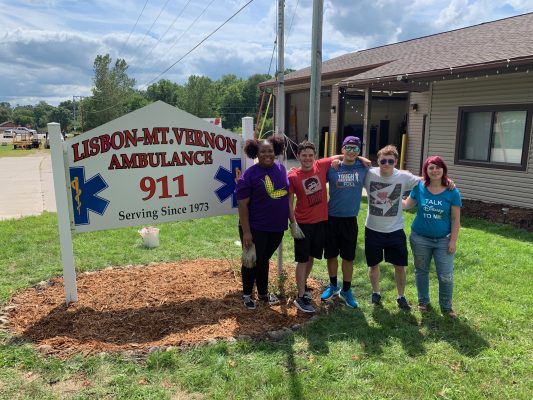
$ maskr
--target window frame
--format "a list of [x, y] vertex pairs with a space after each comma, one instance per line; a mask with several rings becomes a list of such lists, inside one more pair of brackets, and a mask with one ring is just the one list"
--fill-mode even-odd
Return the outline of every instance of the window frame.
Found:
[[[458, 110], [455, 154], [454, 164], [463, 165], [510, 170], [525, 171], [527, 168], [527, 163], [529, 155], [532, 123], [533, 115], [533, 102], [526, 104], [489, 105], [477, 106], [460, 106]], [[520, 164], [489, 161], [461, 159], [461, 155], [465, 141], [465, 136], [461, 131], [463, 123], [463, 118], [466, 113], [479, 112], [491, 112], [491, 127], [489, 147], [489, 152], [492, 148], [493, 142], [494, 117], [496, 112], [504, 111], [526, 111], [526, 120], [524, 136], [522, 147], [522, 155]]]

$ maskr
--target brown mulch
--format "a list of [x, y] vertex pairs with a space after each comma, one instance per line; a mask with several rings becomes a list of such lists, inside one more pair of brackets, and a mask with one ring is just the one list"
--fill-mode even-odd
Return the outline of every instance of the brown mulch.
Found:
[[[186, 347], [211, 340], [242, 336], [260, 337], [271, 331], [303, 323], [310, 316], [299, 314], [284, 293], [293, 294], [294, 288], [293, 273], [288, 274], [283, 287], [272, 290], [282, 294], [282, 301], [280, 305], [269, 307], [259, 303], [256, 310], [246, 310], [242, 304], [240, 274], [225, 260], [200, 259], [196, 260], [123, 268], [110, 268], [100, 271], [79, 274], [77, 278], [78, 302], [66, 306], [62, 278], [55, 278], [44, 284], [23, 290], [13, 297], [9, 305], [9, 333], [15, 337], [35, 343], [38, 349], [60, 358], [66, 358], [78, 353], [93, 354], [104, 352], [146, 352], [153, 348], [165, 348], [169, 346]], [[271, 262], [271, 285], [277, 283], [276, 266]], [[318, 284], [310, 279], [310, 287], [318, 288]]]
[[528, 231], [533, 231], [533, 209], [529, 209], [494, 203], [489, 203], [475, 200], [463, 199], [462, 201], [463, 205], [461, 209], [462, 215], [475, 218], [482, 219], [493, 222], [508, 224], [518, 228], [524, 229]]

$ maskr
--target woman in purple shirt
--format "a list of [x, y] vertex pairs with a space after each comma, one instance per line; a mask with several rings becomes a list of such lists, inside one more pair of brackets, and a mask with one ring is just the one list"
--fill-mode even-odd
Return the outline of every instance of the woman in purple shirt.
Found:
[[244, 249], [249, 249], [254, 243], [256, 252], [256, 264], [251, 269], [243, 265], [241, 268], [243, 288], [243, 303], [249, 309], [255, 309], [256, 304], [252, 297], [254, 283], [256, 284], [259, 299], [270, 305], [279, 304], [279, 299], [268, 291], [269, 260], [281, 242], [284, 232], [288, 226], [289, 209], [288, 196], [288, 180], [285, 167], [275, 161], [275, 157], [284, 151], [284, 138], [274, 135], [264, 140], [247, 140], [244, 151], [248, 157], [253, 159], [257, 157], [258, 162], [246, 170], [239, 179], [236, 186], [236, 196], [238, 201], [239, 223], [239, 232]]

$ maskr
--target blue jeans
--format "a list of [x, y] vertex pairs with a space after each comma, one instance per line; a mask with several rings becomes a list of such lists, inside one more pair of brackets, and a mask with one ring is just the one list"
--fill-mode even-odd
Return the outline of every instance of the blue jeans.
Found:
[[449, 236], [441, 238], [435, 239], [423, 236], [411, 231], [410, 240], [415, 266], [415, 278], [418, 294], [418, 302], [424, 304], [429, 304], [430, 300], [429, 295], [429, 272], [431, 261], [434, 258], [439, 284], [439, 302], [441, 310], [447, 311], [452, 309], [453, 284], [453, 264], [454, 254], [448, 254]]

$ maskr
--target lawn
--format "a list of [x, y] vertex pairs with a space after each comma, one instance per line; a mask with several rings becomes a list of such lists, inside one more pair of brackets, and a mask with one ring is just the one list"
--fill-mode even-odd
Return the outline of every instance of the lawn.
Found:
[[[321, 315], [312, 323], [279, 342], [253, 341], [221, 342], [185, 351], [154, 352], [141, 361], [120, 355], [79, 356], [63, 361], [41, 355], [28, 344], [11, 342], [5, 333], [0, 333], [0, 399], [96, 399], [328, 399], [339, 398], [362, 399], [533, 399], [533, 334], [529, 314], [533, 308], [532, 283], [533, 234], [506, 226], [464, 218], [459, 240], [455, 276], [456, 287], [454, 307], [460, 316], [456, 321], [445, 318], [436, 311], [423, 316], [417, 311], [407, 314], [397, 310], [391, 267], [382, 267], [382, 292], [385, 303], [382, 309], [374, 309], [369, 303], [370, 289], [359, 245], [354, 277], [355, 294], [361, 306], [358, 310], [340, 309]], [[143, 249], [136, 227], [77, 235], [74, 239], [75, 266], [79, 272], [104, 268], [111, 265], [128, 265], [202, 257], [219, 258], [238, 258], [239, 248], [233, 243], [237, 238], [235, 216], [227, 216], [161, 225], [161, 247], [151, 250]], [[5, 304], [15, 291], [61, 273], [56, 214], [46, 213], [41, 216], [0, 222], [0, 304]], [[409, 267], [407, 298], [416, 303], [412, 262]], [[290, 264], [293, 254], [291, 238], [286, 234], [284, 258]], [[314, 268], [313, 275], [326, 280], [325, 263], [321, 260]], [[432, 275], [431, 294], [436, 305], [436, 277]], [[359, 219], [361, 244], [366, 205]], [[408, 227], [414, 215], [406, 213]]]
[[4, 143], [0, 143], [0, 157], [18, 157], [25, 156], [38, 153], [50, 152], [50, 150], [41, 148], [42, 149], [14, 149], [13, 144], [10, 142], [5, 145], [1, 145]]

